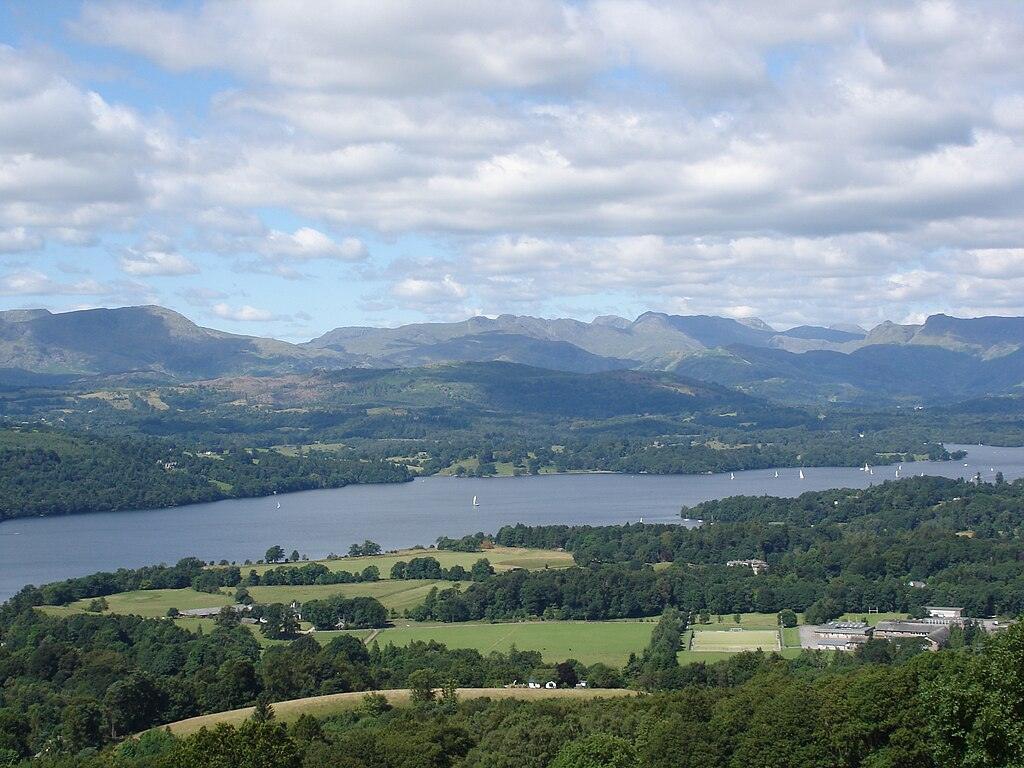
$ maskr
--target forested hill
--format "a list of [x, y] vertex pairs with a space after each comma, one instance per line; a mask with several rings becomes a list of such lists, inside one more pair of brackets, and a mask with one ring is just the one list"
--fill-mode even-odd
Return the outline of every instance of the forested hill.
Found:
[[116, 438], [33, 429], [0, 430], [0, 519], [27, 516], [153, 508], [236, 497], [260, 496], [272, 493], [341, 486], [360, 482], [396, 482], [409, 479], [409, 472], [398, 464], [377, 460], [341, 459], [325, 453], [290, 456], [274, 451], [230, 450], [214, 454], [187, 450], [169, 441], [152, 438]]

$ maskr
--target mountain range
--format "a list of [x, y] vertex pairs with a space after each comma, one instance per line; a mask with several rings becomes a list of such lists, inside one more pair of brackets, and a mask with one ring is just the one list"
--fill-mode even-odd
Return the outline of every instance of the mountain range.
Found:
[[800, 326], [780, 331], [757, 319], [736, 319], [703, 315], [684, 316], [647, 312], [632, 320], [611, 315], [588, 322], [520, 316], [476, 317], [453, 323], [419, 323], [394, 328], [342, 327], [302, 344], [206, 329], [177, 313], [157, 305], [54, 313], [43, 310], [0, 311], [0, 382], [17, 385], [57, 382], [84, 376], [189, 381], [240, 375], [257, 376], [348, 368], [404, 368], [451, 362], [500, 361], [580, 373], [628, 369], [670, 372], [734, 387], [748, 393], [790, 403], [946, 402], [980, 396], [1019, 393], [1024, 382], [1024, 317], [957, 318], [938, 313], [920, 324], [883, 323], [869, 330], [853, 326]]

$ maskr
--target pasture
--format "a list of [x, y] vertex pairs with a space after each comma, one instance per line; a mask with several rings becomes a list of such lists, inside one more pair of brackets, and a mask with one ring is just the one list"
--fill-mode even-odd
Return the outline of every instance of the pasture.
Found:
[[350, 584], [252, 587], [247, 588], [254, 600], [261, 603], [289, 603], [294, 600], [300, 603], [339, 594], [349, 598], [365, 596], [378, 599], [386, 609], [400, 612], [421, 604], [431, 589], [435, 587], [441, 590], [458, 585], [465, 587], [465, 583], [437, 580], [388, 580]]
[[[459, 564], [468, 571], [476, 561], [482, 558], [488, 559], [497, 573], [517, 568], [532, 570], [547, 568], [562, 568], [574, 565], [571, 553], [552, 550], [511, 547], [495, 547], [478, 552], [460, 552], [431, 549], [410, 549], [369, 557], [347, 557], [317, 561], [332, 571], [356, 573], [371, 565], [379, 568], [381, 579], [388, 579], [393, 564], [399, 561], [408, 561], [415, 557], [433, 557], [446, 569]], [[244, 565], [240, 567], [244, 576], [253, 570], [260, 574], [282, 565], [302, 565], [306, 563], [295, 563]]]
[[[574, 621], [537, 621], [514, 623], [417, 624], [407, 623], [380, 631], [374, 638], [382, 646], [388, 643], [403, 646], [415, 641], [437, 641], [451, 648], [472, 648], [486, 655], [490, 651], [508, 652], [513, 645], [519, 649], [540, 651], [545, 662], [553, 663], [574, 658], [588, 665], [599, 662], [616, 667], [623, 667], [632, 651], [639, 654], [648, 643], [655, 624], [651, 621], [610, 621], [596, 622]], [[327, 642], [334, 632], [319, 632], [314, 635], [320, 642]]]

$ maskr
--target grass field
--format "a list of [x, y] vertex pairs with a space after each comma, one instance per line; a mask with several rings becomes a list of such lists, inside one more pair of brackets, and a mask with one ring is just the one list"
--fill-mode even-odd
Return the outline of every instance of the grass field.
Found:
[[389, 610], [393, 609], [399, 612], [420, 605], [432, 588], [444, 589], [465, 583], [436, 580], [383, 580], [376, 582], [368, 582], [353, 584], [293, 586], [249, 587], [249, 592], [258, 603], [287, 603], [293, 600], [301, 602], [341, 594], [347, 597], [367, 596], [376, 598]]
[[[487, 558], [497, 572], [518, 568], [535, 569], [569, 567], [574, 564], [571, 553], [551, 550], [504, 547], [496, 547], [480, 552], [457, 552], [428, 549], [413, 549], [369, 557], [345, 558], [318, 561], [333, 571], [361, 572], [366, 567], [372, 565], [378, 567], [382, 579], [389, 578], [391, 567], [398, 561], [407, 561], [414, 557], [434, 557], [445, 569], [457, 564], [469, 570], [478, 559]], [[254, 569], [259, 574], [279, 565], [263, 565], [240, 566], [243, 575]]]
[[[534, 700], [556, 698], [582, 700], [642, 695], [636, 691], [625, 689], [557, 689], [553, 690], [513, 688], [459, 688], [456, 694], [463, 700], [484, 698], [501, 699]], [[365, 692], [334, 694], [274, 703], [275, 719], [284, 722], [292, 722], [307, 713], [322, 718], [339, 712], [356, 708], [362, 703]], [[252, 715], [253, 707], [202, 716], [176, 722], [165, 726], [177, 735], [181, 736], [193, 733], [204, 727], [211, 728], [222, 723], [237, 725]], [[409, 691], [404, 689], [379, 691], [395, 706], [407, 705], [409, 701]]]
[[[217, 607], [232, 603], [231, 597], [227, 594], [217, 595], [198, 592], [186, 587], [186, 589], [143, 590], [109, 595], [106, 599], [111, 613], [130, 614], [153, 618], [166, 616], [168, 609], [174, 607], [183, 610], [197, 608]], [[84, 599], [65, 606], [45, 606], [41, 609], [52, 615], [67, 615], [84, 612], [92, 600]]]
[[[723, 614], [719, 623], [717, 615], [711, 615], [711, 621], [707, 624], [693, 623], [690, 627], [696, 631], [719, 631], [726, 630], [736, 627], [753, 630], [774, 630], [778, 627], [777, 613], [742, 613], [739, 624], [735, 623], [733, 614]], [[802, 616], [798, 613], [798, 620], [802, 623]]]
[[[374, 638], [382, 645], [389, 643], [402, 646], [415, 641], [438, 641], [452, 648], [474, 648], [485, 654], [492, 651], [506, 652], [514, 645], [521, 650], [535, 650], [541, 652], [545, 661], [553, 663], [574, 658], [586, 664], [601, 662], [618, 668], [626, 663], [631, 652], [640, 653], [648, 643], [655, 622], [607, 621], [603, 622], [546, 621], [535, 622], [487, 624], [476, 623], [462, 624], [409, 624], [383, 630]], [[314, 635], [319, 641], [324, 642], [337, 633], [321, 632]]]
[[693, 631], [689, 649], [693, 652], [708, 652], [731, 653], [760, 650], [771, 651], [779, 650], [779, 638], [777, 630], [765, 630], [760, 630]]

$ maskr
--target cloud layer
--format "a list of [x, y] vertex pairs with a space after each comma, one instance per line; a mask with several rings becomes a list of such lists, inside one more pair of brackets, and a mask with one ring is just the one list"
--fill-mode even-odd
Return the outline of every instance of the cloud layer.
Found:
[[[14, 47], [0, 48], [0, 254], [21, 258], [49, 243], [103, 242], [128, 232], [136, 244], [111, 247], [120, 270], [135, 279], [200, 279], [210, 265], [229, 263], [248, 281], [336, 279], [358, 289], [367, 317], [456, 317], [472, 311], [593, 314], [646, 308], [759, 316], [776, 323], [900, 320], [931, 312], [1024, 314], [1024, 138], [1024, 10], [1007, 2], [655, 2], [648, 0], [399, 3], [223, 1], [180, 4], [86, 2], [68, 27], [77, 42], [143, 60], [180, 84], [221, 76], [227, 84], [208, 97], [208, 116], [197, 129], [172, 109], [157, 113], [79, 85], [61, 66]], [[263, 310], [239, 302], [243, 287], [217, 288], [237, 300], [207, 305], [212, 316], [239, 322], [271, 322], [292, 309]], [[339, 319], [316, 317], [321, 328]]]

